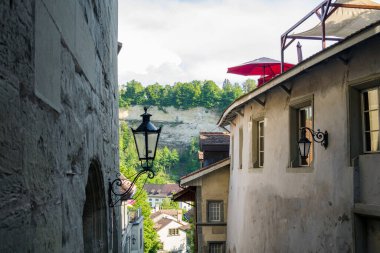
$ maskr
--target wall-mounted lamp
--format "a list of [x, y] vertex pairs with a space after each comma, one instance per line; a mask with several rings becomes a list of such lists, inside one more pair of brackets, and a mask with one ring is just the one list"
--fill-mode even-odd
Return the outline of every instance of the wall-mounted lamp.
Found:
[[313, 131], [312, 129], [305, 127], [302, 128], [300, 128], [301, 134], [299, 142], [298, 140], [298, 145], [301, 158], [303, 159], [307, 159], [310, 149], [311, 144], [310, 140], [306, 137], [306, 131], [309, 131], [312, 136], [314, 141], [318, 143], [322, 143], [320, 144], [326, 149], [328, 145], [328, 134], [326, 130], [323, 134], [319, 129], [317, 131]]
[[[142, 168], [135, 177], [132, 182], [128, 182], [129, 186], [126, 191], [120, 192], [122, 185], [125, 185], [125, 181], [128, 180], [119, 177], [112, 182], [109, 183], [109, 206], [114, 207], [122, 199], [130, 198], [133, 190], [135, 186], [135, 183], [142, 174], [147, 173], [149, 178], [153, 178], [155, 175], [154, 171], [152, 170], [153, 162], [155, 158], [157, 146], [161, 130], [161, 126], [160, 128], [155, 127], [153, 123], [150, 122], [150, 118], [152, 115], [147, 113], [147, 107], [144, 108], [145, 113], [141, 115], [142, 119], [142, 123], [135, 129], [131, 128], [133, 134], [138, 155]], [[115, 197], [115, 201], [113, 200], [112, 195], [116, 196]]]

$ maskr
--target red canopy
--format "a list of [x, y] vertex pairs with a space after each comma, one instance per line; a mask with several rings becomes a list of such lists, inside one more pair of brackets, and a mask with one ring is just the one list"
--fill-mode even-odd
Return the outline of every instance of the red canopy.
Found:
[[[256, 59], [252, 61], [247, 62], [240, 65], [228, 68], [228, 69], [227, 73], [240, 74], [238, 75], [251, 76], [256, 75], [265, 76], [269, 76], [273, 77], [281, 73], [281, 62], [270, 58], [262, 57], [263, 58]], [[284, 64], [284, 71], [288, 70], [294, 66], [293, 64], [285, 63]]]

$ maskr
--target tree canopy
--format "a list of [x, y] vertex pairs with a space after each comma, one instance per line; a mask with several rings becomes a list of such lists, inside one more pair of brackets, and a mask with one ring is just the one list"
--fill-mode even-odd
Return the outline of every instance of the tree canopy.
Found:
[[191, 82], [176, 82], [173, 86], [167, 85], [162, 85], [157, 83], [144, 87], [140, 82], [133, 80], [122, 86], [119, 97], [119, 107], [127, 107], [130, 105], [152, 105], [160, 107], [172, 106], [181, 109], [188, 109], [196, 107], [203, 107], [211, 109], [211, 108], [222, 111], [238, 97], [252, 90], [256, 87], [255, 81], [251, 79], [247, 79], [241, 86], [239, 83], [232, 84], [226, 78], [221, 89], [215, 82], [209, 80], [201, 81], [195, 80]]

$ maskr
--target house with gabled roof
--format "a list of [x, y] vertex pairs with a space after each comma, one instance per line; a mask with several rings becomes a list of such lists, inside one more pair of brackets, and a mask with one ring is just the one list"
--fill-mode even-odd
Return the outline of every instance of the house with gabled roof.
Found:
[[177, 193], [172, 197], [176, 201], [193, 201], [195, 205], [195, 242], [197, 252], [223, 252], [225, 249], [225, 245], [227, 233], [227, 220], [228, 200], [230, 159], [226, 158], [207, 166], [199, 169], [181, 178], [180, 183], [185, 189]]
[[191, 228], [188, 223], [182, 220], [182, 210], [176, 210], [173, 209], [169, 210], [160, 210], [151, 214], [150, 217], [154, 223], [154, 228], [157, 232], [160, 238], [162, 244], [162, 248], [161, 252], [177, 252], [179, 253], [186, 252], [187, 248], [187, 236], [186, 231]]
[[[144, 188], [148, 195], [148, 200], [151, 207], [152, 208], [160, 208], [164, 199], [167, 198], [171, 199], [170, 198], [176, 193], [182, 190], [182, 188], [177, 184], [146, 184], [145, 183]], [[183, 209], [188, 210], [191, 208], [191, 204], [183, 202], [179, 202], [179, 208]]]
[[[274, 78], [262, 86], [238, 98], [222, 114], [217, 125], [231, 128], [231, 160], [228, 202], [227, 235], [226, 252], [380, 252], [379, 240], [380, 230], [380, 119], [380, 23], [377, 21], [351, 33], [332, 46], [328, 47]], [[344, 4], [344, 8], [348, 11], [354, 8], [353, 4], [374, 3], [371, 1], [322, 1], [329, 4], [326, 9], [333, 3]], [[363, 4], [361, 8], [368, 10], [373, 7]], [[380, 5], [373, 5], [375, 10]]]

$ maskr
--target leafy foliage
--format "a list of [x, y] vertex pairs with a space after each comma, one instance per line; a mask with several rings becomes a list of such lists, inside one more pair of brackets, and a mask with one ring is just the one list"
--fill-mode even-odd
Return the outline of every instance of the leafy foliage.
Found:
[[161, 204], [161, 208], [164, 209], [179, 209], [179, 203], [177, 202], [172, 201], [170, 198], [166, 197], [165, 200], [164, 198]]
[[219, 111], [223, 110], [239, 96], [252, 90], [256, 87], [255, 81], [251, 79], [248, 79], [241, 85], [237, 83], [232, 84], [226, 79], [223, 84], [222, 89], [211, 80], [201, 81], [195, 80], [191, 82], [176, 82], [173, 86], [167, 85], [164, 86], [157, 83], [149, 85], [144, 88], [140, 82], [133, 80], [122, 86], [119, 98], [119, 107], [127, 107], [130, 105], [152, 105], [160, 107], [171, 106], [181, 109], [190, 109], [198, 106], [208, 108], [213, 108]]

